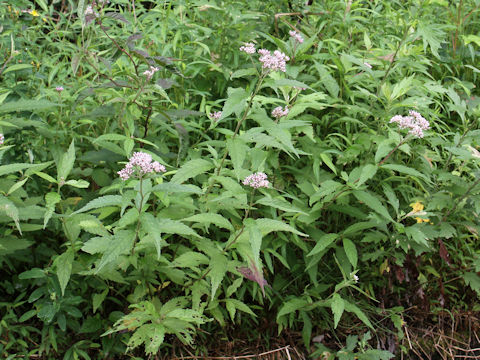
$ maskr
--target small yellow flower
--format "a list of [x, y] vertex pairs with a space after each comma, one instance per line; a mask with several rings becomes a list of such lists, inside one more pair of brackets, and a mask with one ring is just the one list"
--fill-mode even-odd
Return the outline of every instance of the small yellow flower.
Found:
[[30, 11], [30, 14], [35, 17], [37, 17], [41, 15], [36, 11], [38, 10], [33, 9], [35, 10]]
[[415, 213], [418, 212], [422, 211], [424, 209], [424, 205], [420, 202], [416, 202], [411, 204], [410, 205]]
[[430, 219], [424, 219], [417, 217], [414, 219], [418, 222], [416, 223], [428, 222], [426, 223], [430, 222]]

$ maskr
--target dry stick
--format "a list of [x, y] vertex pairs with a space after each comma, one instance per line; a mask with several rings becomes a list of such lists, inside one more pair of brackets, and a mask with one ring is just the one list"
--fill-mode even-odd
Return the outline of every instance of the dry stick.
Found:
[[257, 358], [268, 355], [278, 352], [284, 351], [288, 353], [289, 359], [291, 359], [289, 355], [288, 350], [290, 348], [290, 344], [286, 346], [278, 349], [272, 350], [258, 354], [250, 355], [230, 356], [224, 357], [226, 356], [193, 356], [183, 357], [183, 356], [180, 358], [176, 357], [175, 360], [180, 359], [196, 359], [215, 360], [219, 360], [240, 359], [248, 359]]

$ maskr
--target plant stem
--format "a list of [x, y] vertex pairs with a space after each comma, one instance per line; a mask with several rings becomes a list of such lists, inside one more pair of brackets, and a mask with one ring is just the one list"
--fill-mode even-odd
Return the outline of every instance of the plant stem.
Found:
[[140, 222], [140, 218], [143, 206], [144, 199], [143, 188], [143, 179], [141, 175], [140, 176], [140, 204], [138, 210], [139, 213], [136, 228], [135, 237], [134, 242], [132, 248], [132, 256], [135, 252], [135, 246], [136, 242], [139, 237]]
[[[242, 124], [245, 120], [250, 110], [253, 103], [254, 98], [258, 92], [263, 81], [268, 73], [263, 71], [256, 86], [250, 97], [249, 101], [242, 117], [238, 122], [233, 134], [232, 139], [234, 139], [238, 133]], [[221, 160], [219, 165], [216, 170], [216, 175], [217, 177], [220, 173], [227, 156], [228, 156], [228, 148]], [[209, 194], [215, 183], [215, 180], [207, 189], [204, 195], [205, 197]]]
[[405, 143], [408, 138], [408, 136], [407, 136], [395, 147], [387, 154], [383, 160], [378, 163], [378, 166], [380, 166], [396, 151], [399, 147]]

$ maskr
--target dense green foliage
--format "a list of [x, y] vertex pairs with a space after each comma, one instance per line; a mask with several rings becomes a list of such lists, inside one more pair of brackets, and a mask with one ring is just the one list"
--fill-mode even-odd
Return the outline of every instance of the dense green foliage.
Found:
[[[299, 331], [305, 349], [315, 356], [364, 359], [389, 359], [394, 354], [410, 353], [404, 334], [411, 320], [405, 309], [414, 307], [433, 316], [442, 312], [479, 311], [474, 305], [480, 293], [480, 226], [479, 117], [480, 1], [412, 0], [313, 0], [308, 7], [304, 1], [206, 1], [71, 1], [19, 0], [0, 8], [0, 127], [5, 139], [0, 151], [0, 357], [39, 355], [47, 359], [97, 359], [170, 354], [181, 343], [200, 354], [210, 334], [217, 338], [240, 332], [268, 338], [284, 331]], [[263, 70], [258, 53], [248, 54], [238, 48], [251, 41], [257, 49], [279, 50], [288, 56], [286, 72]], [[389, 120], [396, 115], [407, 116], [412, 109], [418, 112], [431, 124], [422, 139], [411, 135]], [[122, 180], [118, 174], [136, 151], [151, 155], [158, 169]], [[260, 171], [268, 175], [269, 186], [256, 189], [242, 183], [246, 176]], [[289, 114], [276, 118], [270, 114], [279, 105]], [[301, 43], [288, 34], [294, 29], [305, 39]]]

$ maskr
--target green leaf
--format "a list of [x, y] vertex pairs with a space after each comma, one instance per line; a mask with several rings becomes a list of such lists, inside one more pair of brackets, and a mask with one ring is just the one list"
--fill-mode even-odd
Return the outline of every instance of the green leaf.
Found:
[[211, 162], [203, 159], [195, 159], [187, 162], [179, 169], [171, 179], [171, 183], [175, 184], [179, 184], [184, 182], [189, 179], [194, 177], [200, 174], [202, 174], [213, 168], [215, 166]]
[[249, 149], [249, 148], [243, 140], [237, 137], [238, 138], [233, 138], [228, 139], [226, 143], [228, 152], [233, 164], [235, 174], [238, 180], [241, 177], [243, 168], [242, 167]]
[[78, 188], [88, 188], [90, 184], [87, 181], [83, 180], [69, 180], [65, 182], [65, 185], [67, 185]]
[[272, 219], [264, 218], [260, 218], [255, 220], [259, 229], [261, 230], [263, 237], [273, 231], [279, 231], [290, 232], [300, 236], [308, 237], [308, 235], [300, 232], [291, 226], [281, 221]]
[[45, 195], [46, 209], [47, 209], [44, 215], [44, 224], [43, 228], [45, 229], [46, 226], [49, 220], [53, 214], [55, 210], [55, 205], [61, 201], [61, 197], [58, 193], [54, 192], [50, 192]]
[[416, 170], [412, 168], [403, 165], [395, 164], [385, 164], [380, 167], [383, 169], [387, 169], [399, 172], [400, 173], [424, 179], [424, 180], [428, 181], [428, 177]]
[[204, 224], [209, 225], [212, 223], [218, 226], [219, 227], [234, 231], [234, 229], [230, 222], [225, 218], [222, 216], [218, 214], [212, 213], [202, 213], [200, 214], [194, 215], [187, 218], [182, 219], [182, 221], [189, 221], [196, 222]]
[[276, 208], [286, 212], [300, 213], [305, 215], [309, 215], [308, 214], [290, 203], [282, 197], [277, 197], [273, 198], [269, 197], [264, 197], [257, 201], [257, 204], [261, 204], [270, 207]]
[[106, 265], [117, 260], [120, 255], [126, 254], [131, 252], [135, 237], [135, 232], [130, 230], [121, 230], [114, 234], [110, 239], [108, 246], [108, 250], [104, 253], [95, 270], [95, 273], [98, 274], [102, 269]]
[[228, 93], [228, 97], [224, 104], [222, 111], [222, 115], [219, 120], [223, 119], [233, 113], [235, 113], [238, 117], [244, 109], [246, 105], [246, 101], [249, 95], [244, 88], [228, 88], [227, 93]]
[[362, 168], [359, 180], [357, 184], [355, 185], [359, 186], [363, 184], [368, 180], [372, 178], [373, 178], [377, 171], [378, 167], [377, 165], [369, 164], [367, 164]]
[[58, 278], [62, 293], [62, 297], [64, 295], [66, 287], [70, 278], [74, 259], [74, 254], [73, 249], [68, 249], [66, 252], [57, 257], [54, 261], [53, 265], [56, 269], [56, 273]]
[[356, 247], [354, 243], [350, 240], [344, 237], [343, 242], [343, 246], [348, 259], [354, 268], [356, 268], [358, 261], [358, 256]]
[[163, 233], [183, 235], [188, 235], [195, 236], [201, 238], [196, 232], [186, 225], [179, 221], [165, 218], [157, 218], [157, 231]]
[[75, 153], [74, 140], [72, 140], [72, 141], [67, 152], [64, 154], [59, 162], [57, 170], [57, 180], [60, 184], [60, 182], [65, 182], [73, 167], [75, 160]]
[[187, 251], [176, 258], [170, 265], [174, 267], [185, 268], [183, 267], [192, 268], [196, 268], [200, 265], [209, 263], [208, 257], [201, 253], [193, 251]]
[[14, 222], [20, 234], [22, 234], [22, 233], [19, 222], [19, 212], [17, 208], [12, 201], [5, 197], [0, 195], [0, 211], [4, 211], [7, 216], [11, 218]]
[[227, 271], [228, 259], [220, 252], [216, 252], [211, 256], [210, 263], [211, 263], [209, 276], [211, 281], [211, 298], [212, 302], [215, 297], [216, 292], [224, 277]]
[[225, 300], [226, 306], [232, 320], [234, 320], [235, 312], [236, 309], [249, 314], [256, 317], [256, 315], [246, 304], [239, 300], [230, 298]]
[[196, 186], [192, 185], [185, 185], [170, 183], [164, 183], [156, 185], [152, 188], [152, 192], [160, 191], [163, 192], [171, 193], [202, 194], [202, 193], [201, 189]]
[[249, 240], [252, 252], [254, 264], [259, 271], [261, 271], [260, 251], [262, 243], [262, 233], [256, 222], [252, 219], [248, 219], [245, 221], [246, 229], [249, 235]]
[[475, 273], [471, 272], [467, 272], [463, 274], [463, 276], [465, 283], [471, 287], [477, 294], [480, 294], [480, 277]]
[[9, 73], [7, 72], [22, 70], [32, 68], [33, 66], [29, 64], [17, 64], [7, 67], [3, 73], [4, 74]]
[[19, 275], [19, 279], [23, 280], [24, 279], [30, 279], [45, 278], [46, 276], [45, 272], [43, 269], [37, 268], [33, 268], [33, 269], [23, 272]]
[[92, 299], [93, 313], [95, 313], [97, 309], [98, 309], [105, 299], [109, 291], [107, 287], [102, 293], [98, 294], [93, 294]]
[[17, 101], [13, 101], [1, 104], [0, 107], [0, 113], [4, 113], [20, 111], [28, 111], [43, 110], [48, 109], [54, 107], [63, 106], [63, 105], [55, 103], [45, 100], [19, 100]]
[[420, 230], [417, 224], [413, 225], [405, 228], [405, 232], [410, 239], [419, 244], [425, 245], [425, 246], [429, 247], [429, 244], [428, 244], [426, 235]]
[[349, 302], [344, 299], [344, 303], [345, 309], [346, 311], [354, 313], [363, 323], [369, 327], [369, 328], [374, 329], [373, 326], [363, 311], [355, 305]]
[[285, 303], [281, 306], [277, 315], [277, 322], [280, 317], [289, 314], [305, 307], [308, 303], [305, 299], [299, 298], [293, 298]]
[[88, 211], [94, 209], [102, 208], [106, 207], [115, 206], [122, 206], [123, 202], [123, 197], [119, 195], [106, 195], [93, 200], [86, 204], [85, 206], [78, 210], [73, 213], [72, 214], [72, 215]]
[[38, 164], [19, 163], [15, 163], [15, 164], [4, 165], [0, 166], [0, 176], [6, 175], [12, 173], [26, 169], [38, 166]]
[[363, 203], [371, 209], [373, 210], [387, 219], [393, 222], [393, 220], [388, 212], [388, 211], [377, 198], [376, 196], [367, 191], [356, 190], [352, 192], [354, 193], [353, 194], [357, 199], [357, 200]]
[[[153, 237], [154, 243], [157, 253], [157, 260], [160, 260], [161, 252], [161, 238], [159, 230], [158, 232], [157, 222], [156, 218], [150, 213], [146, 212], [147, 213], [142, 213], [140, 218], [141, 224], [144, 229], [147, 233]], [[138, 211], [135, 207], [127, 211], [127, 213], [133, 213], [138, 219]], [[126, 213], [123, 218], [125, 218]]]
[[332, 76], [324, 65], [315, 62], [315, 67], [317, 70], [320, 76], [320, 80], [322, 85], [323, 85], [333, 98], [337, 98], [340, 90], [339, 86], [337, 82], [333, 76]]
[[339, 322], [344, 311], [345, 307], [345, 303], [338, 293], [335, 293], [332, 298], [331, 305], [331, 309], [334, 316], [334, 328], [336, 329]]
[[338, 237], [338, 234], [334, 233], [328, 233], [330, 234], [325, 234], [320, 237], [317, 242], [314, 248], [309, 252], [307, 256], [312, 256], [317, 254], [321, 252], [331, 245]]

